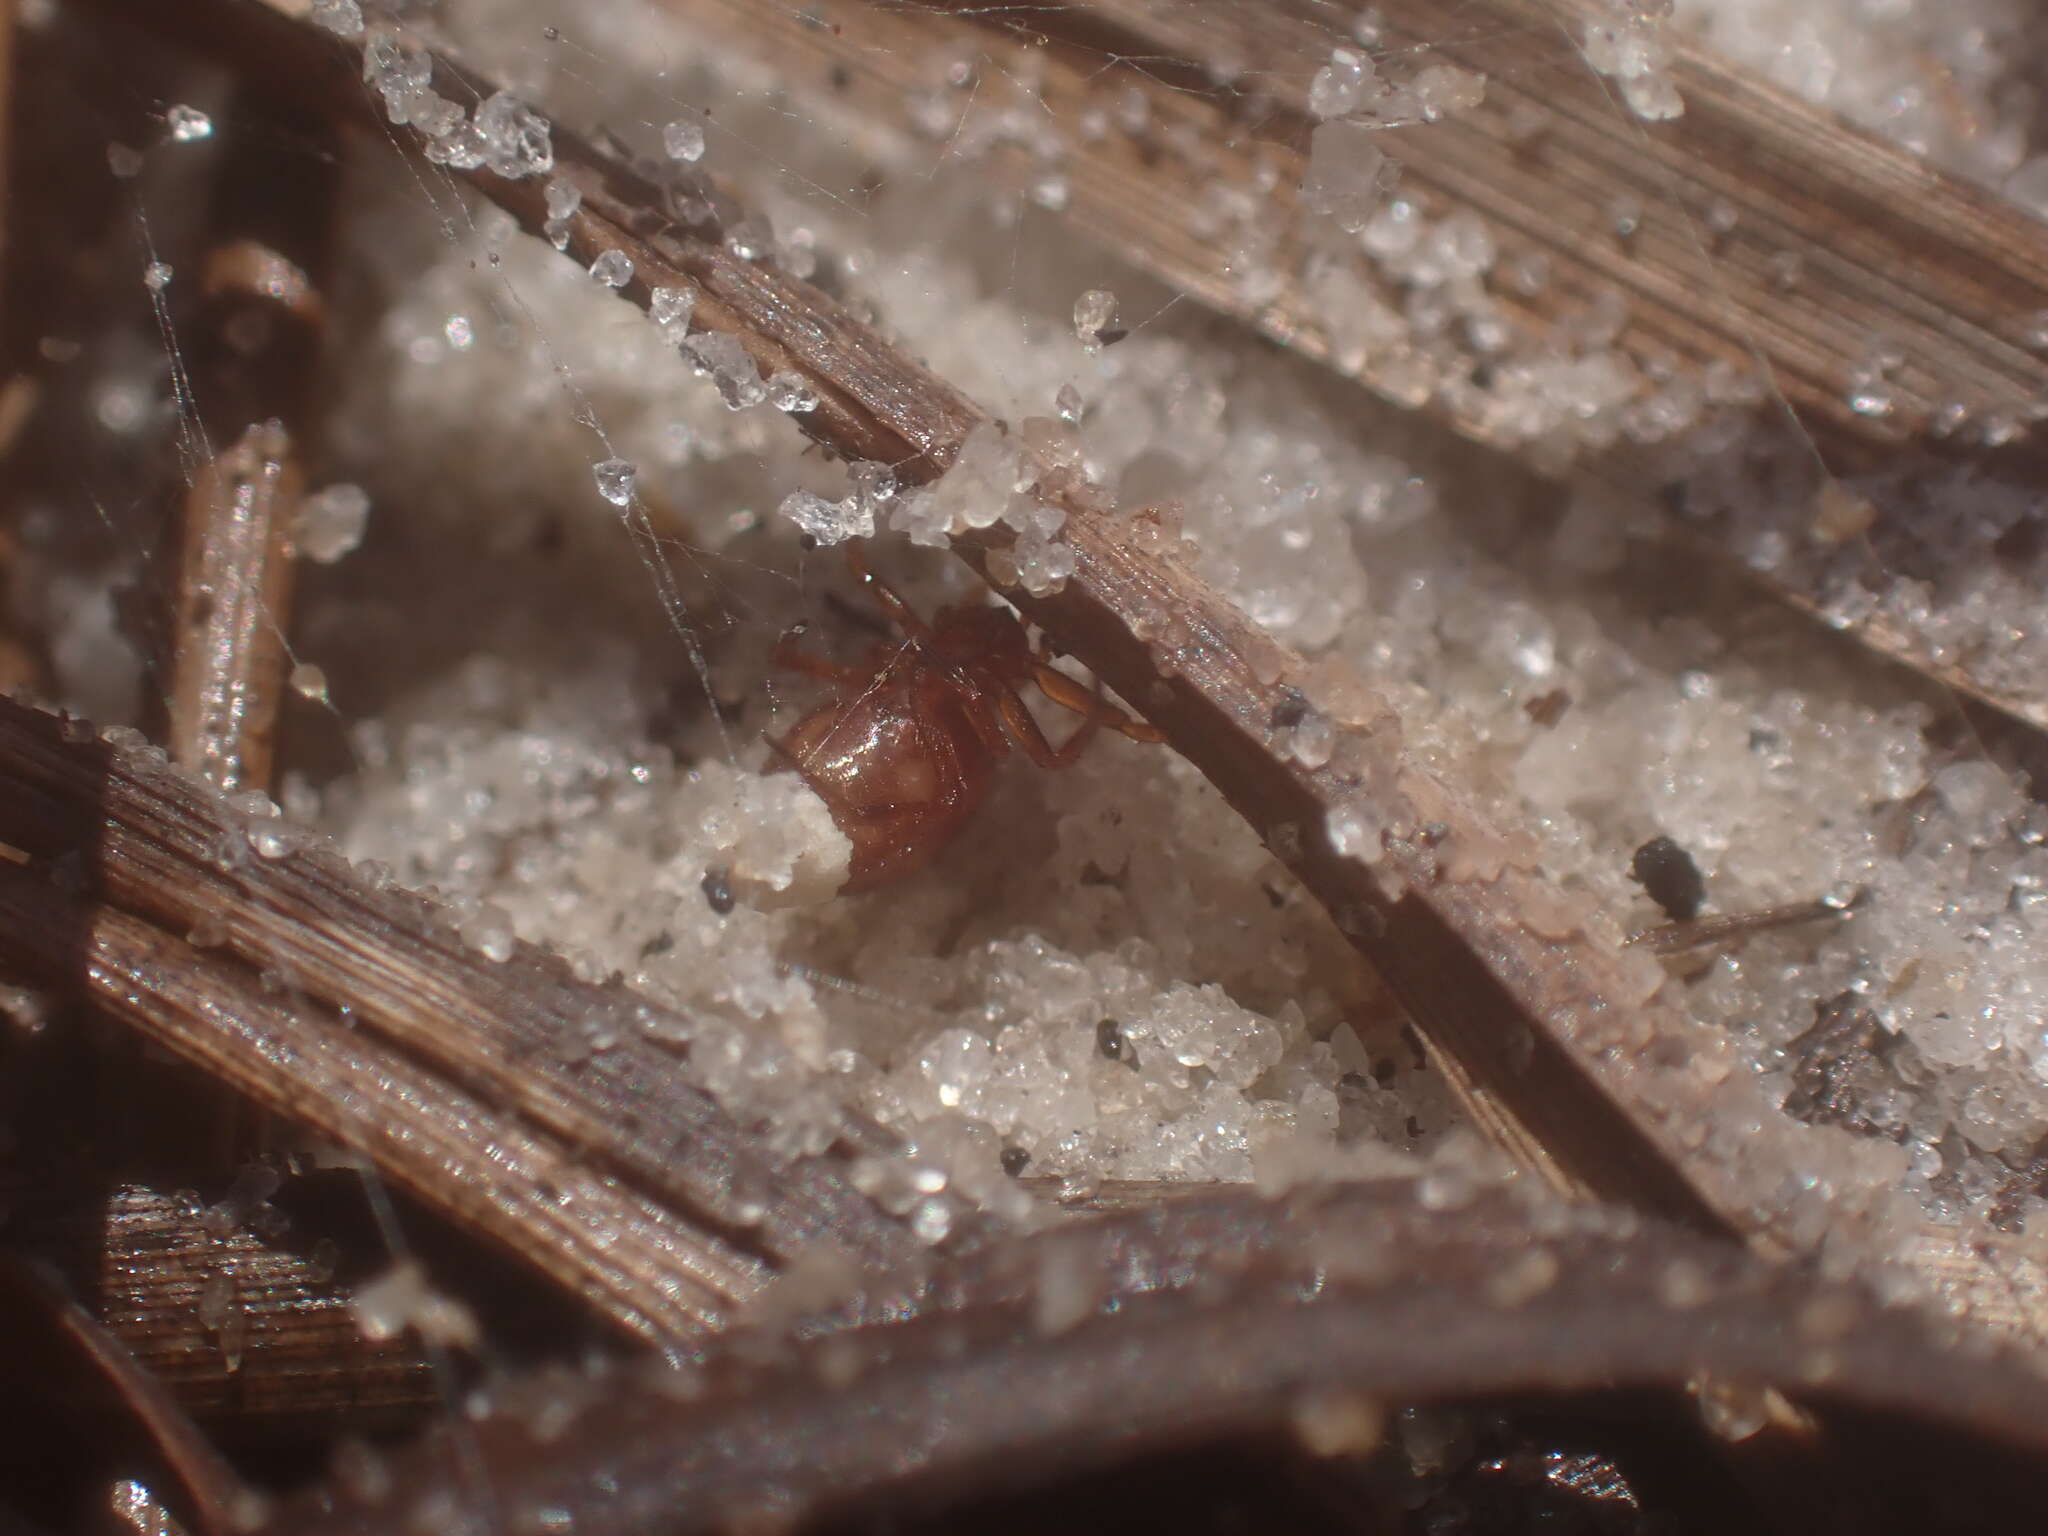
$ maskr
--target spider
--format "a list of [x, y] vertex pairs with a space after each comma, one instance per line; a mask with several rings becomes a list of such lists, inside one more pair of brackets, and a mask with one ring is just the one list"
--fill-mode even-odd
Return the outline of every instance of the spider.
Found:
[[[1047, 650], [1032, 648], [1016, 615], [1003, 607], [948, 607], [928, 623], [892, 588], [873, 574], [856, 546], [849, 546], [849, 564], [904, 639], [872, 648], [864, 667], [843, 667], [801, 650], [786, 635], [773, 651], [773, 664], [833, 683], [838, 693], [770, 744], [820, 796], [853, 846], [846, 891], [865, 889], [893, 881], [926, 866], [952, 841], [988, 793], [997, 764], [1016, 746], [1042, 769], [1071, 765], [1103, 724], [1143, 743], [1164, 740], [1156, 729], [1123, 713], [1051, 666]], [[1084, 717], [1080, 726], [1057, 748], [1050, 743], [1017, 690], [1032, 681], [1048, 699]]]

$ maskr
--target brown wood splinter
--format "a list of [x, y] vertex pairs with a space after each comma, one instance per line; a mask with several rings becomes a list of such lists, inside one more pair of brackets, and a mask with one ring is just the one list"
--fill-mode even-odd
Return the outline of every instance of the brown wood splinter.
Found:
[[[1099, 726], [1107, 725], [1136, 741], [1160, 742], [1160, 732], [1123, 712], [1050, 665], [1050, 651], [1032, 647], [1016, 614], [1004, 607], [946, 607], [928, 624], [887, 584], [872, 574], [857, 546], [849, 545], [849, 563], [904, 638], [898, 644], [873, 646], [864, 666], [844, 667], [799, 649], [786, 636], [773, 653], [776, 665], [833, 683], [838, 693], [771, 744], [819, 795], [853, 846], [846, 891], [871, 888], [921, 869], [943, 851], [986, 797], [996, 766], [1016, 745], [1040, 768], [1057, 769], [1075, 762]], [[1081, 726], [1058, 748], [1050, 743], [1017, 689], [1031, 682], [1051, 701], [1084, 717]]]

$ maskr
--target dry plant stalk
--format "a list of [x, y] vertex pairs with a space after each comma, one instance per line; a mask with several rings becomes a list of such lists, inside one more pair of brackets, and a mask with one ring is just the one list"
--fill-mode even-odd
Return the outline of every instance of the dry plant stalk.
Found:
[[[624, 1329], [658, 1344], [675, 1344], [722, 1320], [726, 1293], [745, 1284], [717, 1271], [739, 1269], [729, 1254], [703, 1255], [704, 1241], [658, 1206], [609, 1187], [577, 1154], [363, 1043], [327, 1009], [280, 1007], [266, 1000], [253, 975], [110, 907], [62, 900], [36, 875], [0, 867], [0, 908], [7, 925], [0, 949], [10, 971], [81, 996], [103, 1013], [194, 1064], [257, 1104], [342, 1145], [360, 1149], [391, 1179], [443, 1214], [527, 1258], [549, 1279]], [[449, 1176], [449, 1169], [489, 1169], [486, 1179]], [[675, 1255], [699, 1251], [679, 1266]]]
[[292, 442], [280, 423], [253, 423], [201, 471], [183, 501], [183, 558], [177, 594], [166, 738], [174, 760], [225, 789], [268, 788], [276, 714], [281, 704], [286, 668], [284, 632], [291, 588], [290, 518], [304, 489]]
[[[273, 742], [289, 662], [286, 638], [295, 579], [294, 519], [302, 499], [311, 375], [321, 345], [325, 306], [320, 290], [336, 180], [332, 158], [315, 154], [311, 173], [272, 137], [238, 141], [220, 158], [212, 198], [212, 242], [194, 303], [177, 302], [172, 322], [191, 339], [187, 364], [197, 423], [182, 446], [185, 489], [172, 517], [178, 569], [165, 572], [170, 611], [163, 739], [173, 759], [224, 789], [270, 789]], [[279, 120], [276, 130], [323, 148], [321, 126], [296, 117]]]
[[201, 1436], [167, 1387], [39, 1266], [12, 1254], [0, 1255], [0, 1300], [14, 1325], [14, 1343], [0, 1362], [0, 1387], [12, 1400], [49, 1401], [51, 1381], [66, 1382], [62, 1432], [106, 1446], [109, 1460], [148, 1474], [158, 1495], [201, 1536], [221, 1536], [245, 1526], [257, 1507], [245, 1499], [243, 1485], [214, 1447]]
[[[1305, 666], [1195, 575], [1172, 526], [1152, 511], [1121, 512], [1071, 469], [1044, 467], [1036, 492], [1063, 511], [1076, 574], [1057, 595], [1004, 594], [1157, 725], [1299, 876], [1410, 1011], [1479, 1121], [1512, 1156], [1563, 1191], [1626, 1203], [1711, 1233], [1736, 1235], [1774, 1251], [1797, 1251], [1782, 1193], [1799, 1172], [1800, 1136], [1768, 1128], [1776, 1111], [1737, 1067], [1729, 1041], [1696, 1026], [1657, 996], [1665, 976], [1651, 954], [1625, 948], [1611, 919], [1546, 880], [1527, 836], [1493, 828], [1468, 796], [1407, 756], [1402, 722], [1385, 700], [1340, 665]], [[739, 338], [764, 374], [795, 369], [820, 397], [802, 429], [844, 459], [887, 461], [911, 485], [937, 477], [985, 414], [808, 284], [727, 251], [718, 228], [677, 228], [657, 187], [621, 157], [555, 124], [553, 175], [582, 194], [568, 227], [567, 256], [586, 265], [611, 250], [630, 258], [633, 275], [621, 295], [645, 307], [655, 286], [692, 286], [702, 295], [692, 321]], [[356, 122], [376, 121], [349, 50], [256, 0], [210, 0], [178, 14], [177, 33]], [[2048, 1336], [2048, 1276], [1972, 1228], [1932, 1235], [1918, 1263], [1957, 1310], [2038, 1339]], [[463, 177], [537, 235], [547, 215], [540, 185], [478, 169]], [[2041, 365], [1984, 339], [1947, 362], [1990, 391], [2000, 368], [2031, 385]], [[1000, 529], [957, 538], [955, 551], [981, 571], [1007, 535]], [[493, 89], [443, 48], [433, 53], [436, 77], [464, 80], [481, 99]], [[1333, 815], [1373, 829], [1360, 857], [1332, 842]], [[1925, 327], [1925, 338], [1972, 334], [1967, 295], [1946, 295], [1962, 318]], [[1989, 307], [2040, 284], [2009, 273], [1972, 302]], [[1329, 726], [1327, 750], [1298, 751], [1296, 729], [1307, 714]], [[1925, 297], [1899, 295], [1900, 311], [1925, 312]], [[1984, 282], [1982, 257], [1958, 268]]]
[[[1757, 1492], [1798, 1529], [1890, 1530], [1902, 1494], [1919, 1509], [1925, 1479], [1981, 1522], [2033, 1501], [2030, 1457], [2048, 1449], [2048, 1386], [2011, 1359], [1962, 1363], [1938, 1333], [1867, 1298], [1666, 1225], [1537, 1207], [1494, 1189], [1434, 1211], [1407, 1180], [1302, 1190], [1277, 1200], [1234, 1189], [1034, 1234], [940, 1268], [921, 1313], [903, 1322], [789, 1341], [728, 1337], [691, 1374], [622, 1372], [604, 1382], [507, 1393], [496, 1412], [461, 1428], [486, 1476], [466, 1488], [450, 1476], [450, 1440], [437, 1435], [395, 1462], [374, 1500], [331, 1487], [282, 1508], [267, 1529], [330, 1536], [386, 1530], [394, 1509], [562, 1509], [580, 1533], [705, 1532], [791, 1524], [1084, 1471], [1159, 1444], [1202, 1443], [1237, 1433], [1289, 1434], [1321, 1456], [1362, 1456], [1378, 1446], [1391, 1407], [1472, 1397], [1698, 1385], [1731, 1435], [1780, 1459]], [[1789, 1399], [1894, 1416], [1888, 1434], [1868, 1416], [1860, 1430], [1821, 1428]], [[534, 1455], [535, 1421], [559, 1426], [544, 1458]], [[1957, 1431], [1983, 1440], [1958, 1454]]]
[[[71, 1197], [61, 1210], [25, 1212], [15, 1218], [15, 1244], [50, 1264], [92, 1308], [104, 1329], [175, 1396], [183, 1412], [222, 1437], [321, 1440], [338, 1434], [383, 1435], [413, 1427], [441, 1404], [430, 1363], [411, 1338], [365, 1340], [350, 1298], [370, 1263], [324, 1235], [308, 1252], [303, 1239], [274, 1242], [245, 1229], [222, 1232], [218, 1218], [161, 1189], [123, 1183], [90, 1202]], [[287, 1190], [294, 1218], [311, 1211], [314, 1231], [348, 1230], [367, 1220], [352, 1170], [296, 1176]]]
[[[689, 1081], [681, 1059], [653, 1042], [667, 1038], [686, 1054], [691, 1024], [622, 991], [578, 982], [560, 960], [522, 946], [499, 962], [481, 956], [421, 900], [371, 882], [331, 855], [310, 849], [260, 856], [266, 829], [146, 751], [117, 751], [55, 717], [0, 699], [0, 838], [31, 857], [31, 868], [0, 864], [1, 944], [10, 967], [76, 992], [265, 1105], [371, 1157], [394, 1181], [523, 1258], [632, 1334], [674, 1344], [718, 1323], [812, 1242], [830, 1241], [858, 1265], [900, 1269], [920, 1250], [910, 1235], [846, 1185], [831, 1159], [774, 1160]], [[884, 1147], [880, 1133], [848, 1116], [843, 1141], [853, 1151]]]

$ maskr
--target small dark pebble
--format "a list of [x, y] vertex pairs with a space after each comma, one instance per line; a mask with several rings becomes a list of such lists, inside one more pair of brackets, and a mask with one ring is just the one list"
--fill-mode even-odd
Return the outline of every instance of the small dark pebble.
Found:
[[712, 911], [721, 916], [731, 913], [735, 906], [735, 899], [730, 886], [728, 872], [720, 867], [706, 870], [701, 882], [701, 888]]
[[1024, 1148], [1012, 1146], [1004, 1148], [1000, 1155], [1000, 1164], [1005, 1174], [1013, 1178], [1019, 1177], [1030, 1161], [1030, 1154]]
[[1121, 1059], [1125, 1050], [1125, 1043], [1119, 1022], [1115, 1019], [1105, 1018], [1098, 1023], [1096, 1031], [1097, 1048], [1103, 1057], [1113, 1061]]
[[1631, 869], [1633, 876], [1672, 921], [1691, 921], [1697, 914], [1705, 898], [1704, 881], [1691, 855], [1668, 836], [1657, 836], [1639, 847], [1633, 855]]
[[1127, 328], [1110, 328], [1097, 332], [1097, 338], [1101, 346], [1106, 347], [1114, 345], [1127, 337], [1130, 333]]

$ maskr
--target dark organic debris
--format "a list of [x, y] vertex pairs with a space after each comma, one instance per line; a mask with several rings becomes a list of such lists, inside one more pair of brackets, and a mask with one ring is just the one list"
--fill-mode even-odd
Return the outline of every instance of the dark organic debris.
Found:
[[1631, 863], [1631, 874], [1673, 922], [1687, 922], [1696, 916], [1705, 898], [1704, 881], [1690, 853], [1668, 836], [1659, 835], [1646, 842], [1635, 851]]

